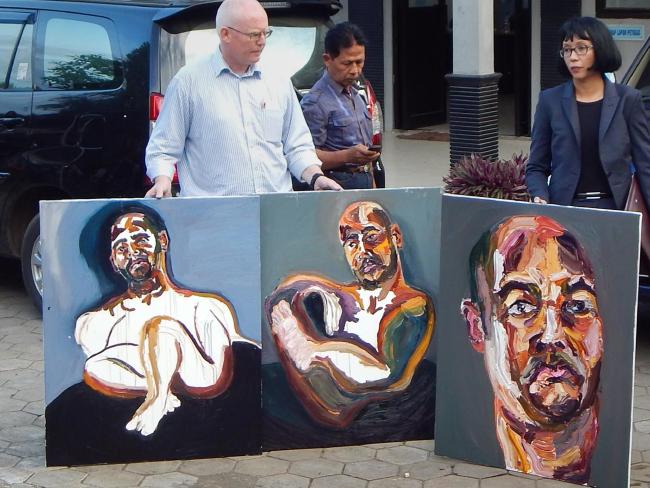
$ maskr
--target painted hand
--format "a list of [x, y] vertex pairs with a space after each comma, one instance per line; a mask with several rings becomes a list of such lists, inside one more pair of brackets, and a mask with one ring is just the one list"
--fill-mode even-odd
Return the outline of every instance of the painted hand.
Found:
[[313, 348], [311, 343], [300, 329], [298, 324], [287, 301], [283, 300], [274, 306], [271, 315], [271, 330], [277, 337], [281, 346], [287, 353], [298, 369], [304, 372], [308, 369], [311, 363]]
[[149, 398], [149, 394], [145, 401], [136, 412], [130, 421], [126, 424], [126, 429], [131, 431], [135, 430], [140, 432], [144, 436], [148, 436], [154, 432], [163, 416], [173, 411], [180, 406], [180, 400], [169, 391], [166, 396], [160, 395], [154, 398]]

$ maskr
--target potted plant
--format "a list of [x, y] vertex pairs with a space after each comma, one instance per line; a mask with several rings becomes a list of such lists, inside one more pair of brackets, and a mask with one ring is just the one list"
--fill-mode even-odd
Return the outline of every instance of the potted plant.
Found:
[[522, 153], [518, 155], [514, 154], [511, 159], [494, 161], [477, 154], [466, 156], [456, 163], [451, 165], [448, 175], [443, 178], [445, 192], [454, 194], [523, 201], [529, 201], [529, 196], [525, 182], [525, 167], [528, 157]]

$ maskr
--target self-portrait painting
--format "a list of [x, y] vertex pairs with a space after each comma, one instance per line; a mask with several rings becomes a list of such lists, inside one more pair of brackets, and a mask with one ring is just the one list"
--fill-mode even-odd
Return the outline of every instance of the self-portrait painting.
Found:
[[630, 213], [508, 202], [467, 197], [445, 196], [443, 202], [441, 264], [441, 301], [448, 305], [440, 312], [438, 390], [446, 393], [437, 402], [436, 453], [553, 479], [584, 485], [627, 488], [631, 447], [631, 424], [639, 238], [639, 215]]
[[254, 198], [222, 199], [200, 199], [46, 202], [42, 204], [42, 244], [45, 262], [44, 311], [46, 379], [47, 461], [49, 465], [188, 458], [257, 453], [260, 449], [260, 359], [261, 347], [259, 307], [259, 201]]
[[267, 195], [262, 197], [262, 294], [264, 298], [263, 404], [264, 416], [263, 446], [265, 450], [340, 445], [428, 438], [433, 434], [435, 387], [435, 365], [432, 348], [436, 317], [440, 209], [438, 189], [411, 189], [356, 192], [288, 195]]

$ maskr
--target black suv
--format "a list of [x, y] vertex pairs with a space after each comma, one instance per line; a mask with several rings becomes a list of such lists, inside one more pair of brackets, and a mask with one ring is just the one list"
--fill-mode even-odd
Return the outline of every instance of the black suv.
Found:
[[[620, 82], [638, 89], [641, 93], [643, 102], [646, 110], [646, 114], [650, 123], [650, 37], [639, 52], [624, 76]], [[641, 269], [639, 283], [639, 300], [643, 305], [645, 309], [644, 316], [650, 316], [650, 260], [642, 252], [641, 257]]]
[[[25, 287], [36, 303], [40, 304], [42, 286], [38, 207], [40, 200], [55, 199], [117, 197], [141, 197], [149, 183], [144, 173], [144, 153], [151, 127], [157, 116], [167, 85], [174, 74], [192, 57], [216, 48], [218, 40], [213, 22], [220, 1], [116, 0], [110, 1], [0, 0], [0, 255], [21, 258]], [[330, 17], [342, 7], [336, 0], [261, 1], [267, 10], [274, 33], [268, 42], [264, 58], [291, 76], [298, 91], [310, 88], [322, 71], [322, 48], [324, 36], [331, 22]]]
[[637, 55], [621, 81], [621, 83], [634, 87], [641, 92], [643, 101], [646, 108], [647, 114], [650, 118], [650, 37], [641, 49]]

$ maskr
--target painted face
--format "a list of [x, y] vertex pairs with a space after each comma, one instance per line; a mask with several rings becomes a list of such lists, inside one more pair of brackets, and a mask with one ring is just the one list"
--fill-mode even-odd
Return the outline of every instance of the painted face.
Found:
[[[590, 40], [585, 40], [574, 36], [573, 38], [562, 43], [562, 49], [567, 51], [563, 59], [573, 79], [582, 80], [594, 76], [600, 76], [600, 73], [590, 68], [595, 64], [596, 56], [593, 44]], [[582, 56], [574, 49], [568, 55], [568, 50], [573, 48], [586, 49], [588, 50]]]
[[361, 205], [344, 213], [340, 223], [340, 237], [349, 266], [357, 279], [365, 288], [374, 289], [393, 276], [397, 269], [397, 249], [392, 239], [392, 230], [385, 225], [370, 206]]
[[[490, 292], [492, 297], [491, 320], [485, 346], [486, 360], [496, 394], [513, 414], [526, 414], [521, 420], [529, 419], [544, 424], [556, 424], [568, 420], [581, 410], [592, 405], [596, 397], [602, 353], [602, 325], [597, 303], [594, 279], [581, 251], [573, 241], [562, 237], [563, 230], [553, 221], [546, 219], [554, 228], [544, 228], [544, 217], [538, 217], [535, 222], [536, 228], [533, 234], [525, 234], [513, 228], [504, 228], [503, 238], [494, 253], [494, 287]], [[510, 227], [527, 223], [522, 219], [511, 222]]]
[[112, 240], [111, 245], [111, 262], [114, 269], [128, 281], [145, 281], [151, 277], [157, 261], [158, 244], [156, 236], [144, 221], [144, 214], [131, 213], [122, 216], [114, 223], [111, 229]]
[[361, 75], [365, 60], [365, 47], [355, 44], [348, 48], [342, 48], [339, 54], [336, 58], [332, 58], [329, 54], [325, 53], [323, 57], [329, 76], [336, 82], [345, 87], [351, 86]]

